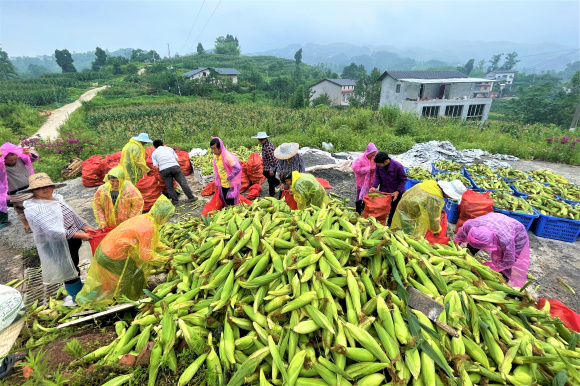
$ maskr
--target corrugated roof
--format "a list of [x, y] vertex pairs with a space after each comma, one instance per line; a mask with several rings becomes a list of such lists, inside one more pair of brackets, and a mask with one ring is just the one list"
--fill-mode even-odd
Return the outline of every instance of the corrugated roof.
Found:
[[223, 75], [240, 75], [241, 73], [235, 69], [233, 68], [213, 68], [218, 74]]
[[331, 82], [340, 86], [356, 86], [356, 80], [348, 79], [333, 79], [327, 78], [322, 80], [321, 80], [310, 86], [308, 87], [310, 88], [322, 82], [327, 81]]
[[182, 73], [182, 76], [186, 77], [190, 77], [204, 70], [210, 68], [208, 67], [198, 67], [198, 68], [188, 72], [184, 73]]
[[468, 78], [452, 78], [430, 79], [415, 79], [411, 78], [405, 79], [398, 79], [399, 81], [404, 82], [414, 83], [429, 84], [456, 83], [466, 83], [489, 82], [495, 82], [495, 80], [486, 79], [482, 78], [472, 78], [466, 77]]
[[515, 75], [515, 71], [511, 70], [496, 70], [498, 71], [493, 71], [488, 74], [488, 75], [493, 73], [496, 74], [507, 74], [514, 73]]
[[420, 71], [385, 71], [378, 80], [381, 80], [388, 75], [398, 80], [401, 79], [445, 79], [464, 78], [468, 78], [468, 76], [456, 70], [424, 70]]

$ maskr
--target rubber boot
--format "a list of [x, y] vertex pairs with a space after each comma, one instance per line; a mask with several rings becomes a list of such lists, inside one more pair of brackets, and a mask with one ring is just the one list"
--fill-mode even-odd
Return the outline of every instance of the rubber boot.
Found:
[[72, 298], [73, 302], [76, 302], [76, 296], [81, 290], [83, 286], [82, 282], [79, 277], [78, 281], [75, 282], [71, 284], [64, 284], [65, 288], [68, 293]]

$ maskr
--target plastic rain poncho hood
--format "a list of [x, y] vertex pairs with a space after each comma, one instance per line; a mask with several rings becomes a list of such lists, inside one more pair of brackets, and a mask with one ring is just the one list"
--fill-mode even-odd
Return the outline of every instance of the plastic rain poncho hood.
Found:
[[455, 243], [468, 242], [472, 247], [490, 252], [491, 262], [484, 263], [491, 268], [506, 275], [509, 279], [509, 284], [516, 287], [522, 287], [526, 282], [530, 256], [528, 235], [524, 225], [514, 219], [499, 213], [490, 213], [480, 217], [466, 221], [455, 236]]
[[297, 204], [298, 209], [304, 209], [312, 205], [319, 207], [319, 208], [328, 203], [328, 198], [324, 188], [316, 179], [312, 174], [300, 173], [297, 171], [292, 172], [292, 173], [292, 182], [291, 189], [294, 194], [294, 198]]
[[[43, 283], [47, 285], [65, 282], [74, 279], [78, 277], [78, 272], [72, 261], [68, 245], [62, 212], [61, 203], [68, 207], [62, 196], [58, 194], [52, 194], [55, 200], [31, 199], [24, 202], [24, 213], [33, 232], [34, 241], [37, 248], [41, 263]], [[40, 214], [42, 214], [43, 220], [42, 225], [33, 219]]]
[[212, 139], [218, 139], [221, 151], [221, 158], [228, 177], [228, 182], [230, 182], [232, 186], [227, 193], [227, 197], [223, 197], [221, 181], [216, 163], [218, 158], [214, 154], [213, 160], [213, 164], [216, 188], [224, 208], [227, 206], [225, 199], [234, 199], [234, 205], [239, 204], [239, 197], [241, 186], [242, 175], [241, 170], [241, 166], [236, 156], [232, 152], [227, 151], [222, 141], [219, 137], [212, 137]]
[[0, 146], [0, 151], [3, 153], [0, 157], [0, 212], [7, 213], [7, 207], [8, 185], [8, 181], [6, 167], [4, 161], [6, 157], [10, 152], [18, 156], [24, 163], [32, 176], [34, 173], [31, 156], [25, 154], [23, 148], [8, 142]]
[[139, 142], [133, 139], [131, 139], [122, 149], [121, 159], [119, 164], [125, 172], [126, 178], [132, 182], [136, 186], [138, 181], [142, 178], [144, 178], [150, 170], [146, 163], [146, 155], [144, 146]]
[[89, 269], [83, 288], [76, 297], [77, 303], [86, 308], [99, 308], [106, 307], [124, 295], [133, 300], [139, 299], [143, 294], [143, 290], [146, 286], [150, 271], [153, 266], [162, 266], [169, 260], [169, 255], [163, 256], [158, 251], [170, 249], [159, 241], [161, 227], [175, 214], [175, 209], [172, 203], [164, 196], [160, 196], [148, 214], [139, 215], [123, 222], [114, 229], [105, 237], [97, 248]]
[[376, 170], [374, 159], [368, 159], [368, 154], [378, 151], [376, 147], [371, 141], [368, 145], [364, 153], [353, 162], [352, 169], [355, 175], [356, 186], [358, 195], [357, 194], [356, 200], [362, 200], [368, 193], [374, 182]]
[[[126, 179], [125, 173], [121, 167], [117, 166], [109, 171], [105, 177], [105, 184], [99, 187], [93, 198], [92, 206], [96, 220], [99, 226], [115, 227], [122, 222], [132, 217], [134, 217], [142, 213], [144, 201], [140, 192], [131, 182]], [[114, 205], [111, 195], [112, 187], [109, 180], [109, 176], [117, 177], [119, 181], [119, 191], [117, 199]]]

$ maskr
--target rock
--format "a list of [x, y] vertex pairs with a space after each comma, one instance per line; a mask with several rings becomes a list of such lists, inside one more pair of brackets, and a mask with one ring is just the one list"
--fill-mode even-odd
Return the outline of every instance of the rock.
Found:
[[147, 344], [142, 350], [137, 357], [134, 363], [135, 366], [148, 366], [150, 360], [151, 352], [152, 349], [155, 343], [153, 342], [148, 342]]
[[[133, 367], [136, 362], [136, 358], [135, 355], [127, 354], [125, 354], [121, 359], [119, 362], [119, 365], [122, 366], [129, 366]], [[149, 359], [146, 361], [149, 362]]]

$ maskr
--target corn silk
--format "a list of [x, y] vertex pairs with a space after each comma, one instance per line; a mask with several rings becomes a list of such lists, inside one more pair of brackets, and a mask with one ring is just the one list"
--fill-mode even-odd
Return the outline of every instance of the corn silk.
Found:
[[490, 213], [471, 220], [467, 220], [458, 232], [454, 239], [455, 243], [468, 242], [472, 247], [490, 252], [491, 262], [484, 263], [496, 271], [505, 274], [509, 279], [508, 285], [522, 287], [526, 282], [530, 256], [528, 235], [525, 226], [516, 220], [499, 213]]
[[377, 151], [376, 147], [371, 141], [368, 145], [364, 153], [352, 162], [352, 169], [355, 175], [357, 197], [356, 198], [357, 202], [363, 199], [368, 193], [375, 179], [376, 166], [373, 158], [369, 160], [367, 155]]
[[136, 186], [138, 181], [142, 178], [144, 178], [150, 170], [146, 163], [146, 155], [144, 146], [138, 141], [132, 139], [122, 148], [121, 159], [119, 164], [123, 169], [127, 178]]
[[160, 196], [155, 203], [148, 214], [143, 214], [129, 219], [119, 225], [108, 234], [98, 246], [88, 271], [86, 280], [82, 289], [76, 298], [78, 304], [86, 308], [99, 308], [106, 307], [124, 295], [133, 300], [139, 299], [143, 294], [142, 290], [146, 287], [150, 271], [153, 266], [162, 266], [168, 261], [169, 257], [160, 255], [159, 251], [170, 249], [159, 241], [160, 229], [174, 214], [175, 209], [171, 202], [164, 196]]
[[8, 185], [8, 181], [6, 167], [4, 161], [6, 157], [10, 152], [18, 156], [24, 163], [29, 171], [31, 175], [34, 174], [31, 157], [25, 153], [22, 147], [6, 142], [0, 148], [2, 154], [0, 157], [0, 212], [7, 213], [7, 209]]
[[[139, 191], [131, 182], [127, 180], [126, 175], [122, 168], [118, 166], [109, 171], [104, 180], [105, 184], [100, 186], [97, 190], [93, 198], [92, 206], [96, 220], [99, 226], [115, 227], [128, 219], [141, 214], [144, 204], [143, 197]], [[112, 186], [109, 180], [109, 176], [116, 177], [119, 181], [118, 196], [114, 204], [111, 195]]]
[[441, 232], [440, 219], [444, 204], [443, 194], [436, 181], [428, 180], [414, 186], [403, 194], [395, 212], [391, 225], [391, 229], [402, 229], [404, 233], [417, 237], [425, 236], [428, 229], [434, 234]]
[[324, 188], [316, 179], [312, 174], [300, 173], [297, 171], [292, 171], [292, 182], [291, 189], [294, 194], [294, 198], [297, 204], [297, 209], [304, 209], [312, 205], [319, 207], [329, 202]]

